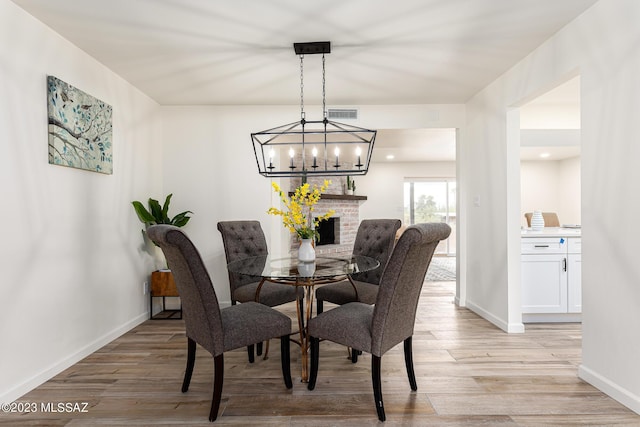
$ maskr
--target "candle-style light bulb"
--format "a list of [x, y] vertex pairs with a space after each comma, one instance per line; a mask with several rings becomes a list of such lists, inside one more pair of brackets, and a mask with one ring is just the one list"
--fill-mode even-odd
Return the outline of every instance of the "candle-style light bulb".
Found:
[[361, 163], [361, 149], [358, 145], [355, 150], [355, 153], [357, 157], [357, 162], [356, 166], [359, 168], [361, 168], [362, 164]]
[[334, 167], [338, 168], [340, 166], [339, 163], [339, 157], [340, 151], [339, 147], [336, 147], [334, 151], [335, 157], [335, 163]]
[[273, 160], [275, 156], [275, 152], [273, 148], [271, 148], [269, 152], [269, 169], [273, 169]]
[[316, 147], [313, 147], [312, 151], [313, 159], [313, 168], [317, 168], [317, 157], [318, 151]]
[[294, 163], [294, 157], [295, 153], [293, 148], [291, 148], [289, 149], [290, 163], [290, 168], [293, 169], [295, 168]]

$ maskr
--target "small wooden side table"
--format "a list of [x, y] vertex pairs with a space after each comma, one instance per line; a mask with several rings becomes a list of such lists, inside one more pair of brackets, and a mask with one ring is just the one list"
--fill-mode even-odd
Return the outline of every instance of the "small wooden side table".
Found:
[[[166, 297], [179, 297], [176, 285], [172, 274], [170, 270], [159, 270], [151, 273], [150, 300], [150, 319], [154, 320], [167, 319], [182, 319], [182, 309], [181, 302], [179, 309], [169, 309], [171, 310], [165, 309]], [[154, 316], [153, 315], [153, 299], [158, 297], [162, 297], [162, 311]]]

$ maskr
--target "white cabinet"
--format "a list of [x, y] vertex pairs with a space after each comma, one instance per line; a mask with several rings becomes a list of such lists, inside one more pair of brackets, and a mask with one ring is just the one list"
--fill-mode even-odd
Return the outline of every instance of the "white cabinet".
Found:
[[551, 254], [547, 255], [522, 255], [522, 313], [567, 313], [568, 292], [567, 285], [566, 256], [559, 254]]
[[528, 322], [579, 321], [579, 314], [581, 310], [581, 255], [580, 251], [581, 237], [556, 236], [534, 237], [522, 238], [521, 246], [521, 267], [522, 305], [523, 321]]
[[568, 313], [581, 313], [582, 309], [581, 276], [581, 238], [574, 238], [569, 240], [568, 253], [568, 271], [572, 273], [568, 277]]
[[581, 278], [581, 254], [568, 254], [568, 269], [571, 273], [568, 277], [568, 290], [567, 313], [581, 313], [582, 309]]

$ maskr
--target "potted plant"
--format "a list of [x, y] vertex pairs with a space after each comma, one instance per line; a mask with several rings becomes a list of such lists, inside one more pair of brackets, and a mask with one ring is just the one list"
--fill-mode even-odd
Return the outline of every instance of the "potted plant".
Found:
[[[146, 243], [148, 241], [145, 230], [148, 226], [159, 224], [167, 224], [182, 227], [189, 223], [191, 211], [184, 211], [172, 217], [169, 216], [169, 208], [172, 194], [168, 194], [162, 206], [156, 199], [148, 198], [148, 209], [139, 201], [133, 201], [132, 204], [137, 215], [140, 221], [146, 225], [142, 232]], [[152, 272], [151, 276], [150, 297], [163, 297], [161, 313], [165, 313], [165, 301], [164, 297], [179, 297], [178, 292], [172, 275], [170, 269], [165, 269]], [[182, 319], [181, 308], [174, 310], [167, 310], [170, 316], [164, 318], [173, 318], [174, 314], [179, 313]], [[153, 305], [150, 308], [150, 318], [153, 318]]]
[[350, 176], [347, 176], [346, 185], [346, 194], [349, 195], [354, 195], [355, 193], [356, 186], [355, 184], [355, 180], [351, 179]]
[[168, 212], [172, 194], [169, 194], [166, 198], [162, 207], [156, 199], [149, 198], [148, 203], [149, 208], [148, 211], [140, 201], [133, 201], [132, 203], [135, 211], [140, 221], [144, 223], [146, 227], [157, 224], [168, 224], [180, 227], [186, 225], [191, 217], [188, 215], [194, 213], [190, 211], [186, 211], [178, 214], [171, 218], [169, 217]]

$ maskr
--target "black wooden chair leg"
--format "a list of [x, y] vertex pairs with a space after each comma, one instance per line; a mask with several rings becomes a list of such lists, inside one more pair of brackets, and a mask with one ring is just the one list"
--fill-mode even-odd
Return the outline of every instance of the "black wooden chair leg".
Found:
[[323, 300], [319, 299], [317, 299], [317, 315], [321, 314], [323, 311]]
[[249, 363], [254, 363], [255, 358], [254, 353], [254, 344], [247, 346], [248, 357]]
[[381, 357], [372, 355], [371, 369], [373, 389], [374, 393], [374, 400], [379, 420], [382, 421], [386, 420], [382, 396], [381, 383]]
[[195, 361], [196, 349], [196, 342], [190, 338], [188, 338], [187, 347], [187, 362], [184, 379], [183, 378], [182, 393], [188, 391], [189, 386], [193, 371]]
[[214, 384], [212, 402], [209, 418], [208, 420], [212, 422], [216, 420], [221, 400], [222, 391], [224, 375], [224, 358], [223, 353], [219, 355], [214, 357]]
[[413, 365], [412, 354], [412, 337], [410, 337], [404, 340], [404, 349], [405, 363], [408, 376], [411, 388], [413, 391], [417, 391], [417, 384]]
[[358, 355], [361, 353], [359, 351], [353, 348], [351, 348], [351, 359], [352, 363], [357, 363], [358, 359]]
[[292, 388], [291, 370], [290, 367], [290, 339], [288, 335], [280, 337], [281, 345], [281, 361], [283, 377], [287, 390]]
[[256, 344], [256, 353], [258, 356], [262, 355], [263, 349], [263, 344], [264, 343], [260, 342]]
[[310, 337], [310, 369], [308, 381], [308, 390], [314, 390], [316, 383], [318, 371], [319, 359], [319, 338]]

